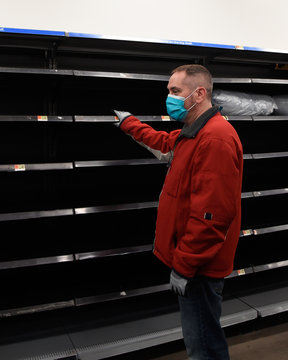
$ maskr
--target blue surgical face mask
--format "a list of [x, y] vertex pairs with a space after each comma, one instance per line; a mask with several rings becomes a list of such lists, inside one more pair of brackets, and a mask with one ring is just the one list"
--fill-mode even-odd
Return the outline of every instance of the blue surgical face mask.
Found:
[[186, 100], [194, 94], [194, 92], [199, 88], [196, 88], [192, 93], [185, 98], [185, 97], [178, 96], [176, 95], [168, 94], [166, 101], [166, 106], [168, 115], [174, 119], [179, 121], [184, 122], [185, 119], [188, 113], [196, 104], [196, 101], [190, 108], [186, 109], [185, 109], [184, 105], [185, 101]]

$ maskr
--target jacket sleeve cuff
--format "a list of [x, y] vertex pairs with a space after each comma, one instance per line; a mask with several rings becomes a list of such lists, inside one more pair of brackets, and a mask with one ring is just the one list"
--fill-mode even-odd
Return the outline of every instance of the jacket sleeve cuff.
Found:
[[130, 115], [128, 116], [122, 120], [119, 126], [120, 129], [126, 133], [130, 132], [129, 131], [129, 126], [128, 123], [130, 122], [128, 121], [133, 119], [137, 120], [139, 120], [132, 115]]
[[173, 268], [176, 273], [180, 276], [188, 280], [190, 280], [196, 276], [196, 267], [194, 270], [193, 268], [189, 269], [189, 273], [183, 269], [179, 269], [175, 270], [175, 268]]

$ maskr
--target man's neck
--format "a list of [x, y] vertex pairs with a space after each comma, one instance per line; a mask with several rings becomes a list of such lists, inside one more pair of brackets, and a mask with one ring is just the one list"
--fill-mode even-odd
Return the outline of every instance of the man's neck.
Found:
[[201, 104], [201, 107], [196, 105], [193, 110], [195, 110], [190, 112], [189, 112], [185, 120], [185, 124], [189, 125], [188, 126], [193, 124], [202, 114], [212, 107], [212, 104], [209, 102], [208, 102], [204, 104]]

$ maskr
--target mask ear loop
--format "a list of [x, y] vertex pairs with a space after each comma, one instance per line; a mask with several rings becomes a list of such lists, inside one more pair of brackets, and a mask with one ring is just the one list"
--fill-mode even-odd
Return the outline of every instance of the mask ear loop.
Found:
[[196, 105], [197, 105], [196, 101], [189, 109], [186, 110], [189, 111]]
[[[186, 97], [184, 101], [186, 101], [186, 99], [187, 99], [193, 95], [198, 89], [198, 86], [191, 94]], [[191, 107], [186, 110], [189, 111], [198, 103], [195, 102]]]
[[184, 101], [185, 101], [195, 93], [198, 89], [198, 86], [194, 91], [187, 96]]

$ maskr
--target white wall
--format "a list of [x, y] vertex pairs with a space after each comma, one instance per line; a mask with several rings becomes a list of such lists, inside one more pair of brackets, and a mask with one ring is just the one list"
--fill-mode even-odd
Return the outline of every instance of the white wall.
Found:
[[0, 28], [14, 28], [61, 31], [79, 33], [104, 35], [104, 37], [158, 41], [165, 40], [173, 40], [204, 43], [254, 47], [271, 50], [288, 52], [288, 0], [268, 0], [140, 0], [20, 0], [0, 0]]

